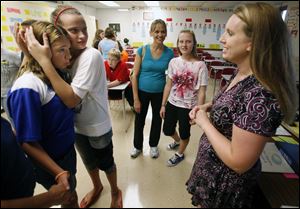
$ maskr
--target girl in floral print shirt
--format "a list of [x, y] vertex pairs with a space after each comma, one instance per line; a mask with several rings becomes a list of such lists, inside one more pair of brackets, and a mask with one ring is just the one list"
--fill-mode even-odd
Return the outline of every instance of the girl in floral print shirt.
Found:
[[[175, 166], [184, 159], [184, 152], [189, 142], [190, 132], [189, 113], [194, 106], [204, 104], [206, 92], [206, 87], [208, 84], [208, 71], [204, 62], [197, 59], [196, 48], [197, 43], [193, 31], [187, 30], [182, 30], [179, 34], [177, 42], [178, 50], [181, 56], [171, 60], [169, 64], [167, 81], [165, 86], [160, 114], [164, 121], [163, 130], [164, 134], [173, 138], [174, 142], [168, 145], [167, 149], [172, 150], [176, 149], [179, 146], [178, 152], [166, 162], [168, 166]], [[179, 123], [179, 136], [176, 130], [176, 126], [177, 120]]]

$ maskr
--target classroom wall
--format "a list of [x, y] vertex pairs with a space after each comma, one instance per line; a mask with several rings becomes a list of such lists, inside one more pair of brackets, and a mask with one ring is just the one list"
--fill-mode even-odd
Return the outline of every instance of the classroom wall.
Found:
[[[96, 29], [96, 25], [95, 21], [97, 18], [99, 28], [105, 29], [109, 23], [120, 23], [121, 32], [118, 35], [118, 39], [123, 40], [126, 36], [130, 41], [130, 45], [134, 42], [149, 43], [152, 39], [149, 34], [151, 22], [155, 19], [160, 18], [166, 21], [168, 25], [168, 35], [164, 43], [176, 45], [177, 36], [180, 30], [186, 28], [194, 30], [198, 42], [207, 48], [215, 47], [219, 48], [218, 36], [224, 32], [225, 23], [232, 13], [232, 10], [226, 10], [210, 8], [178, 8], [174, 7], [164, 8], [153, 8], [137, 7], [126, 12], [120, 12], [115, 9], [98, 9], [83, 5], [73, 1], [61, 1], [60, 3], [71, 5], [79, 10], [83, 15], [87, 23], [89, 37], [87, 46], [91, 46]], [[49, 20], [50, 14], [58, 4], [52, 2], [40, 1], [33, 2], [31, 1], [1, 1], [1, 35], [3, 38], [3, 47], [16, 51], [18, 50], [12, 34], [13, 26], [14, 22], [21, 22], [27, 19]], [[292, 36], [292, 57], [296, 72], [299, 81], [299, 5], [298, 1], [287, 1], [288, 11], [287, 22], [289, 29], [296, 32]], [[220, 53], [211, 51], [215, 56], [219, 57]], [[186, 18], [191, 18], [191, 22], [187, 22]], [[172, 18], [172, 21], [167, 21], [167, 18]]]
[[292, 59], [293, 63], [296, 73], [296, 78], [299, 83], [299, 2], [289, 2], [288, 5], [288, 10], [286, 20], [287, 26], [292, 35], [291, 34], [292, 52]]
[[[200, 8], [184, 8], [180, 10], [175, 7], [170, 8], [138, 8], [132, 9], [127, 12], [119, 12], [115, 9], [98, 9], [96, 18], [99, 20], [99, 27], [105, 29], [109, 23], [120, 23], [121, 32], [118, 34], [118, 38], [122, 40], [126, 37], [130, 40], [130, 43], [137, 42], [148, 43], [152, 41], [152, 39], [149, 34], [150, 26], [153, 20], [157, 19], [161, 19], [165, 20], [167, 24], [168, 34], [165, 43], [176, 46], [177, 37], [181, 29], [191, 29], [196, 33], [197, 42], [206, 48], [220, 48], [219, 37], [224, 31], [225, 23], [232, 13], [232, 10], [218, 9], [202, 9], [200, 12]], [[173, 18], [169, 22], [167, 18]], [[145, 20], [145, 18], [149, 18], [149, 20]]]
[[[49, 21], [51, 12], [56, 8], [57, 4], [52, 2], [38, 1], [34, 2], [28, 1], [29, 2], [21, 1], [1, 1], [1, 35], [3, 39], [3, 47], [15, 51], [19, 50], [17, 46], [13, 37], [13, 27], [15, 22], [21, 22], [27, 19], [32, 19]], [[96, 10], [95, 8], [91, 8], [75, 2], [63, 2], [65, 4], [71, 5], [79, 10], [83, 15], [86, 21], [90, 37], [88, 41], [89, 47], [92, 43], [93, 39], [96, 29], [95, 19]]]

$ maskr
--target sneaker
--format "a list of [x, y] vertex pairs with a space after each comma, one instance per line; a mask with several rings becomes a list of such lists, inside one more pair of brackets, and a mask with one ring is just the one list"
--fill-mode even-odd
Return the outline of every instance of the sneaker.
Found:
[[167, 150], [174, 150], [178, 148], [180, 144], [179, 142], [174, 141], [174, 142], [167, 145]]
[[135, 148], [133, 148], [132, 152], [130, 154], [131, 157], [134, 158], [138, 157], [142, 152], [143, 151]]
[[153, 158], [158, 158], [159, 154], [158, 148], [156, 147], [150, 147], [150, 156]]
[[171, 167], [174, 166], [175, 166], [179, 163], [184, 159], [184, 155], [183, 154], [181, 158], [176, 152], [175, 155], [168, 160], [167, 162], [167, 166]]

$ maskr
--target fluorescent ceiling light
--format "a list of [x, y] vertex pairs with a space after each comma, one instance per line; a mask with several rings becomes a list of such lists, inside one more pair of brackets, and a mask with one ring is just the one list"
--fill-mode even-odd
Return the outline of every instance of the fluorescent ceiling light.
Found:
[[118, 11], [125, 12], [130, 11], [127, 9], [118, 9]]
[[144, 1], [144, 3], [148, 6], [159, 6], [159, 1]]
[[107, 6], [112, 7], [118, 7], [121, 6], [113, 1], [97, 1]]

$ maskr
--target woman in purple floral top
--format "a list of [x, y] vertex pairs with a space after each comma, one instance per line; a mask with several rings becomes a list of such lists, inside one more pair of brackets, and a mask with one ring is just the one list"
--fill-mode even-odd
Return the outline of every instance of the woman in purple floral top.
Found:
[[[290, 58], [290, 49], [288, 31], [286, 26], [282, 19], [278, 9], [266, 3], [244, 4], [236, 8], [233, 15], [229, 19], [226, 25], [225, 31], [220, 40], [223, 45], [223, 58], [238, 65], [238, 71], [233, 77], [229, 84], [218, 93], [212, 102], [197, 106], [190, 112], [190, 119], [205, 131], [200, 140], [198, 154], [193, 167], [191, 175], [187, 182], [187, 189], [192, 195], [192, 204], [199, 207], [224, 208], [251, 207], [253, 187], [261, 171], [261, 166], [259, 158], [266, 143], [275, 132], [283, 119], [288, 122], [293, 118], [297, 108], [296, 85]], [[206, 115], [210, 110], [210, 118]]]

